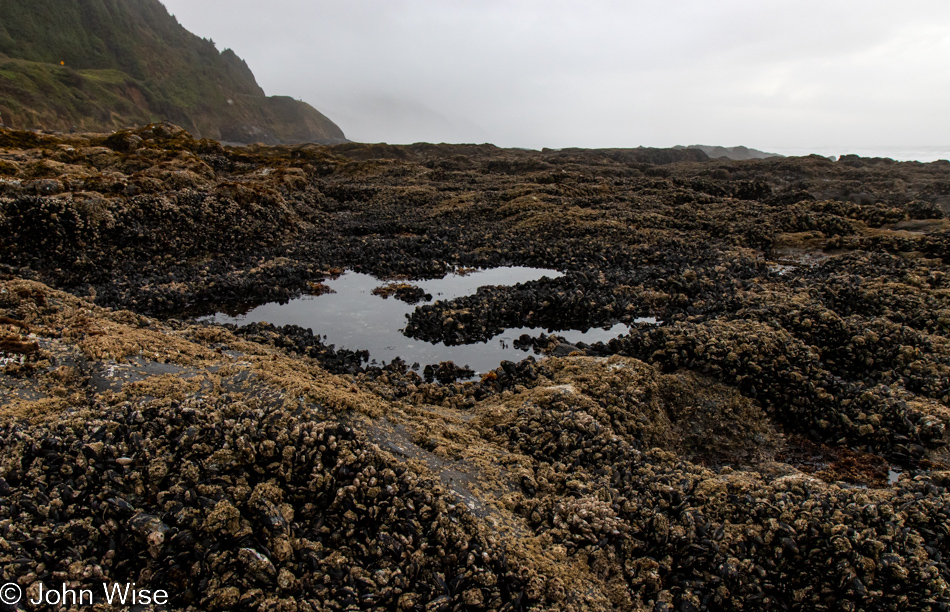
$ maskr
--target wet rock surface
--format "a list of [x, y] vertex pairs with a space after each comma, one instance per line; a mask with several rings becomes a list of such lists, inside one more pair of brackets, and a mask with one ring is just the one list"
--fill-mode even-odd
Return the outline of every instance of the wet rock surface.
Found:
[[375, 288], [372, 292], [373, 295], [378, 295], [386, 299], [392, 295], [396, 298], [409, 304], [414, 304], [423, 301], [428, 301], [432, 299], [432, 295], [425, 292], [422, 288], [406, 283], [391, 283]]
[[[0, 563], [4, 579], [34, 593], [40, 584], [101, 589], [103, 580], [169, 589], [172, 609], [641, 610], [742, 609], [940, 610], [949, 607], [947, 425], [950, 420], [950, 223], [941, 207], [950, 190], [950, 164], [816, 157], [725, 162], [682, 151], [511, 151], [488, 146], [360, 145], [226, 148], [166, 126], [106, 136], [45, 136], [0, 129]], [[196, 322], [191, 316], [321, 292], [322, 282], [347, 268], [401, 281], [410, 300], [414, 281], [463, 268], [503, 265], [555, 268], [564, 274], [417, 307], [406, 323], [408, 335], [447, 344], [479, 341], [512, 327], [582, 328], [628, 322], [630, 333], [597, 344], [569, 343], [554, 332], [516, 341], [541, 353], [518, 363], [507, 361], [473, 381], [461, 363], [370, 363], [360, 347], [326, 347], [317, 330], [258, 323], [238, 328]]]

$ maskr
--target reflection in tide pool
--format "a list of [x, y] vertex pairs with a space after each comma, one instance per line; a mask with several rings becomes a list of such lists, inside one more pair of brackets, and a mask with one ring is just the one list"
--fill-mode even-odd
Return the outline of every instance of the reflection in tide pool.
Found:
[[[480, 374], [496, 368], [502, 360], [519, 361], [527, 356], [526, 352], [513, 347], [513, 341], [523, 334], [535, 335], [548, 331], [541, 328], [511, 328], [486, 342], [459, 346], [449, 346], [409, 338], [402, 334], [407, 315], [417, 307], [391, 297], [387, 299], [371, 294], [373, 289], [386, 283], [366, 274], [348, 272], [324, 283], [336, 293], [298, 298], [284, 304], [270, 303], [255, 308], [245, 315], [233, 317], [220, 313], [209, 318], [215, 322], [244, 325], [256, 322], [267, 322], [278, 326], [291, 324], [311, 329], [314, 334], [323, 337], [326, 344], [353, 350], [369, 350], [370, 358], [378, 363], [388, 362], [399, 357], [409, 364], [436, 364], [442, 361], [452, 361], [458, 365], [467, 365]], [[433, 296], [433, 300], [448, 300], [475, 293], [478, 287], [489, 285], [509, 285], [562, 276], [558, 271], [523, 267], [507, 267], [476, 271], [465, 275], [451, 274], [444, 278], [410, 282]], [[617, 324], [607, 329], [557, 331], [571, 343], [606, 341], [628, 331], [627, 325]]]

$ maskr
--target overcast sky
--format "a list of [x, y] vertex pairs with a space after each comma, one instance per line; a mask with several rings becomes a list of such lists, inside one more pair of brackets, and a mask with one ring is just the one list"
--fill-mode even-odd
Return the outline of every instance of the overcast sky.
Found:
[[307, 101], [336, 122], [351, 140], [374, 142], [487, 142], [510, 147], [626, 147], [689, 144], [745, 145], [766, 150], [837, 146], [950, 145], [950, 0], [648, 0], [523, 1], [460, 0], [162, 0], [183, 26], [244, 58], [267, 93], [287, 95]]

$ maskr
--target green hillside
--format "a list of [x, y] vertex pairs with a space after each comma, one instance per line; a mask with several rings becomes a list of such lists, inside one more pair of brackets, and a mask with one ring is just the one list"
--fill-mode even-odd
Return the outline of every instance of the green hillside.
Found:
[[229, 49], [219, 52], [213, 42], [187, 32], [158, 0], [0, 0], [0, 116], [5, 125], [20, 128], [108, 130], [165, 119], [181, 125], [198, 136], [237, 142], [342, 142], [343, 132], [325, 116], [303, 102], [286, 97], [266, 97], [246, 63]]

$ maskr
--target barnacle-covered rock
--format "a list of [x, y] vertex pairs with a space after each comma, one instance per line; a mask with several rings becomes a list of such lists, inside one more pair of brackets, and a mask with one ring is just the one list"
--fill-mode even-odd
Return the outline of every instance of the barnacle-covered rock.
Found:
[[[744, 161], [709, 160], [696, 152], [645, 150], [507, 150], [485, 145], [225, 147], [160, 123], [112, 135], [47, 135], [0, 130], [0, 569], [33, 597], [41, 584], [78, 586], [131, 581], [170, 589], [173, 609], [462, 610], [943, 609], [950, 605], [947, 567], [950, 394], [950, 223], [947, 219], [949, 166], [843, 156], [837, 163], [817, 156]], [[505, 265], [557, 268], [562, 276], [421, 305], [407, 319], [406, 335], [449, 345], [489, 340], [504, 330], [532, 326], [515, 344], [535, 354], [480, 375], [453, 363], [374, 363], [362, 346], [333, 347], [304, 326], [259, 324], [225, 328], [188, 317], [322, 293], [322, 281], [350, 268], [388, 279], [433, 278], [454, 270]], [[621, 324], [629, 331], [602, 344], [569, 341], [563, 331]], [[425, 298], [407, 281], [396, 297]]]

